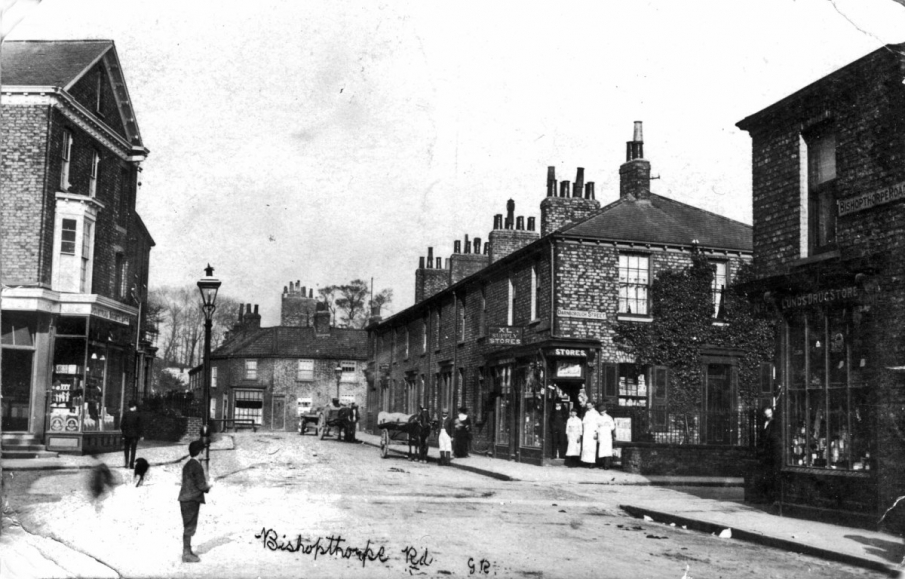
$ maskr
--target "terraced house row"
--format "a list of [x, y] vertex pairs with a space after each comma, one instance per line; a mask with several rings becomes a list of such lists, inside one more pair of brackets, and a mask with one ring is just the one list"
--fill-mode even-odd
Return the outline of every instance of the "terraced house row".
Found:
[[[433, 413], [466, 405], [476, 421], [475, 444], [499, 458], [538, 464], [552, 463], [549, 424], [555, 402], [570, 408], [586, 398], [609, 404], [617, 421], [619, 438], [625, 443], [641, 440], [668, 442], [672, 432], [667, 410], [670, 397], [670, 368], [647, 365], [614, 343], [615, 325], [651, 323], [650, 283], [660, 271], [688, 267], [694, 252], [701, 252], [711, 263], [715, 275], [712, 298], [715, 324], [724, 288], [752, 256], [752, 227], [651, 192], [650, 162], [644, 158], [641, 123], [636, 123], [633, 140], [627, 143], [626, 162], [619, 167], [620, 189], [615, 200], [601, 207], [593, 181], [586, 183], [583, 169], [579, 168], [574, 182], [556, 180], [555, 167], [548, 168], [546, 195], [540, 203], [539, 230], [534, 217], [515, 216], [514, 202], [509, 201], [505, 215], [497, 214], [485, 243], [481, 238], [456, 241], [453, 254], [444, 261], [429, 249], [416, 271], [416, 304], [386, 319], [374, 321], [368, 328], [369, 343], [367, 425], [375, 433], [378, 411], [413, 412], [423, 403]], [[744, 446], [748, 443], [741, 431], [736, 372], [738, 352], [716, 347], [702, 352], [703, 393], [693, 437], [698, 445]]]

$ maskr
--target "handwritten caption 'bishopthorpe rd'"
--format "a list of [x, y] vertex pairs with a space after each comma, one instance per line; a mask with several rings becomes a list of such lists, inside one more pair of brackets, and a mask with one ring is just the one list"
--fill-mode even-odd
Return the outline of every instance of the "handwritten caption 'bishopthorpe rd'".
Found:
[[[264, 548], [268, 550], [299, 554], [309, 556], [314, 560], [321, 558], [358, 561], [364, 569], [369, 562], [385, 563], [391, 560], [391, 555], [394, 551], [387, 552], [386, 547], [373, 545], [371, 540], [367, 540], [364, 546], [352, 546], [342, 535], [336, 534], [307, 540], [298, 535], [294, 538], [287, 538], [285, 534], [281, 535], [271, 528], [263, 527], [259, 533], [255, 534], [255, 539], [260, 539]], [[409, 572], [426, 569], [434, 563], [434, 558], [426, 547], [422, 549], [409, 545], [400, 550], [402, 561]], [[493, 568], [489, 560], [469, 558], [467, 563], [469, 574], [489, 574]]]

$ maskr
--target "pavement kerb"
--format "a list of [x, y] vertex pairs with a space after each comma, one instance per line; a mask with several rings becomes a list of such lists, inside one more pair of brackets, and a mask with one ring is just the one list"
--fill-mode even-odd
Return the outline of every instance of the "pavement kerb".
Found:
[[732, 538], [760, 545], [814, 557], [880, 572], [892, 577], [899, 577], [900, 571], [894, 567], [875, 560], [839, 552], [785, 539], [775, 537], [726, 525], [681, 516], [632, 505], [618, 505], [622, 510], [637, 518], [642, 518], [646, 515], [656, 522], [667, 524], [673, 523], [677, 526], [684, 526], [688, 529], [717, 535], [727, 528], [731, 528]]
[[[728, 487], [743, 486], [743, 481], [735, 480], [731, 477], [703, 477], [659, 476], [657, 477], [650, 477], [643, 480], [625, 480], [617, 482], [593, 481], [577, 481], [576, 484], [587, 485], [651, 486], [663, 486]], [[506, 482], [518, 482], [520, 479], [492, 470], [459, 463], [453, 460], [448, 466]], [[380, 448], [379, 439], [373, 440], [369, 439], [377, 436], [366, 433], [358, 433], [366, 435], [358, 437], [358, 441], [369, 446]], [[436, 462], [435, 458], [428, 456], [429, 462]], [[400, 450], [396, 453], [405, 453]]]
[[[2, 469], [5, 471], [42, 471], [65, 470], [89, 470], [97, 464], [49, 464], [37, 462], [45, 460], [58, 460], [54, 459], [2, 459]], [[150, 466], [161, 466], [180, 463], [190, 456], [186, 453], [175, 459], [167, 460], [148, 460]], [[227, 439], [231, 442], [229, 448], [210, 448], [211, 452], [231, 451], [235, 450], [235, 441], [233, 437], [229, 435], [222, 435], [223, 439]], [[157, 448], [169, 446], [183, 446], [183, 441], [172, 445], [160, 445], [150, 448]], [[12, 463], [13, 460], [18, 462]]]

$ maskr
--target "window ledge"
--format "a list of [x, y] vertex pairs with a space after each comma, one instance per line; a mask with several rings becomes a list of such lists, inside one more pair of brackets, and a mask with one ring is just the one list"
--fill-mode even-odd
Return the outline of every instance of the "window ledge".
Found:
[[653, 317], [648, 315], [641, 315], [620, 313], [616, 315], [618, 321], [627, 321], [636, 322], [649, 323], [653, 321]]
[[836, 259], [841, 257], [841, 252], [838, 250], [829, 250], [815, 255], [797, 259], [790, 263], [790, 267], [802, 267], [811, 264]]
[[532, 320], [526, 325], [530, 326], [534, 326], [540, 323], [541, 321], [541, 319], [540, 318], [536, 318]]
[[713, 326], [724, 327], [728, 327], [730, 324], [727, 322], [722, 321], [718, 320], [714, 320], [712, 323]]

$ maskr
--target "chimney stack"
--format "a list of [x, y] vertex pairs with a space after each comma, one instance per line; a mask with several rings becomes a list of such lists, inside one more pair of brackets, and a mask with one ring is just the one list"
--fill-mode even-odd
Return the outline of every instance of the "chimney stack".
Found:
[[633, 141], [627, 142], [627, 160], [619, 169], [620, 179], [620, 198], [638, 201], [650, 201], [650, 163], [643, 158], [643, 144], [642, 125], [641, 121], [636, 121], [634, 125]]
[[[540, 205], [541, 210], [540, 225], [540, 235], [545, 236], [568, 225], [573, 224], [588, 218], [598, 210], [600, 206], [594, 197], [594, 187], [593, 182], [585, 183], [584, 167], [577, 167], [575, 182], [566, 180], [559, 182], [559, 194], [545, 197]], [[533, 218], [529, 218], [528, 231], [534, 231], [534, 225]], [[548, 168], [548, 187], [550, 171]]]
[[573, 197], [581, 197], [584, 186], [584, 168], [577, 168], [576, 180], [574, 184], [573, 193]]

